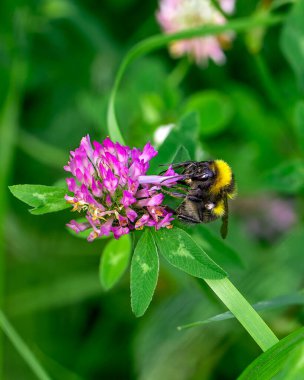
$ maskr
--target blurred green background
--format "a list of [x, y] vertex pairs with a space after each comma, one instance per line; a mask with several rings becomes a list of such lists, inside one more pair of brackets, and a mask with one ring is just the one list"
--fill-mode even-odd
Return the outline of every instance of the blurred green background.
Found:
[[[83, 1], [2, 1], [0, 17], [0, 120], [1, 124], [0, 183], [1, 290], [2, 306], [19, 333], [54, 379], [141, 379], [145, 380], [234, 379], [261, 351], [236, 321], [230, 320], [178, 332], [176, 326], [210, 317], [226, 310], [206, 287], [201, 288], [194, 280], [161, 262], [160, 278], [152, 304], [144, 317], [137, 319], [131, 314], [128, 273], [109, 293], [102, 290], [98, 277], [99, 259], [107, 240], [100, 240], [90, 244], [69, 234], [64, 226], [72, 217], [69, 211], [36, 217], [28, 213], [27, 207], [9, 194], [7, 185], [21, 183], [36, 183], [51, 185], [65, 177], [63, 166], [83, 135], [89, 133], [92, 139], [106, 138], [106, 107], [119, 63], [133, 44], [160, 31], [155, 19], [157, 1], [123, 0]], [[281, 25], [265, 30], [258, 29], [237, 36], [227, 55], [227, 65], [219, 67], [212, 63], [203, 68], [192, 65], [185, 60], [171, 60], [165, 48], [137, 60], [128, 69], [117, 97], [117, 111], [122, 132], [129, 145], [141, 147], [149, 140], [155, 143], [153, 135], [159, 126], [175, 123], [188, 111], [198, 111], [199, 132], [193, 131], [197, 159], [223, 158], [232, 165], [238, 184], [238, 198], [232, 204], [228, 244], [239, 259], [229, 260], [215, 242], [208, 245], [197, 228], [193, 233], [213, 258], [229, 272], [231, 279], [251, 303], [297, 292], [303, 288], [303, 209], [304, 171], [303, 167], [304, 125], [303, 77], [300, 63], [303, 56], [291, 42], [288, 28], [297, 23], [286, 25], [283, 37]], [[295, 306], [262, 313], [279, 338], [286, 335], [304, 323], [303, 307]], [[7, 338], [3, 338], [3, 380], [35, 379], [34, 375]], [[259, 4], [255, 1], [238, 1], [235, 18], [254, 14]], [[205, 227], [218, 237], [219, 223]], [[292, 16], [297, 21], [303, 8], [299, 6]], [[291, 10], [287, 4], [279, 10], [284, 16]]]

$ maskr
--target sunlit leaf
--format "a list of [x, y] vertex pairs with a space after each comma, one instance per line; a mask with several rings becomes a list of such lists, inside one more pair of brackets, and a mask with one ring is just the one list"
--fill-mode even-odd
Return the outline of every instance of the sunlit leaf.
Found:
[[117, 240], [111, 240], [107, 245], [102, 254], [100, 263], [99, 274], [101, 283], [104, 288], [108, 290], [116, 284], [123, 274], [127, 267], [129, 263], [130, 254], [131, 248], [131, 240], [129, 235], [124, 235]]
[[14, 196], [25, 203], [35, 208], [28, 210], [35, 215], [39, 215], [52, 212], [56, 212], [71, 207], [64, 198], [67, 192], [68, 191], [64, 188], [52, 186], [34, 185], [24, 184], [26, 185], [15, 185], [8, 187]]
[[131, 266], [131, 304], [134, 314], [138, 317], [143, 315], [151, 302], [155, 289], [157, 283], [159, 267], [159, 261], [155, 243], [154, 242], [150, 231], [146, 229], [139, 241], [135, 249]]
[[197, 112], [199, 120], [199, 130], [201, 135], [206, 136], [214, 135], [220, 132], [226, 128], [231, 120], [233, 113], [233, 107], [231, 102], [229, 98], [225, 95], [217, 91], [208, 90], [200, 92], [193, 95], [189, 98], [186, 104], [186, 112]]
[[287, 336], [281, 340], [275, 345], [262, 354], [248, 366], [238, 379], [239, 380], [249, 380], [255, 379], [264, 380], [273, 379], [276, 374], [278, 374], [282, 367], [286, 362], [289, 358], [291, 353], [297, 348], [304, 345], [304, 327]]
[[176, 227], [170, 230], [162, 229], [152, 233], [159, 251], [169, 263], [187, 273], [196, 277], [204, 279], [220, 279], [226, 277], [225, 271], [221, 268], [207, 255], [203, 249], [198, 246], [191, 236], [181, 229]]

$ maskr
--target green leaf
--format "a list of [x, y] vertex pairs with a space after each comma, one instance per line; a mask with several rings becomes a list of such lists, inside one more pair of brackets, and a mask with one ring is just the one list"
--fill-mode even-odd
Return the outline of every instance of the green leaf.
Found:
[[230, 122], [233, 115], [233, 107], [231, 102], [229, 98], [225, 95], [217, 91], [208, 90], [210, 91], [205, 91], [199, 92], [191, 96], [188, 100], [185, 107], [187, 112], [198, 112], [200, 132], [201, 135], [206, 136], [210, 136], [215, 135], [223, 130], [227, 127]]
[[191, 237], [190, 235], [180, 228], [175, 227], [169, 230], [163, 229], [152, 233], [156, 242], [159, 251], [171, 265], [191, 275], [204, 279], [220, 279], [226, 277], [227, 275], [224, 270], [217, 265], [196, 243]]
[[51, 186], [37, 185], [26, 184], [22, 185], [18, 185], [10, 186], [9, 188], [12, 194], [17, 198], [30, 206], [35, 208], [28, 210], [35, 215], [39, 215], [52, 212], [56, 212], [71, 207], [64, 198], [67, 192], [66, 188]]
[[272, 379], [281, 369], [295, 349], [299, 347], [304, 345], [304, 328], [302, 328], [289, 335], [280, 341], [272, 347], [262, 354], [247, 367], [243, 373], [239, 376], [238, 380], [250, 380], [254, 379], [265, 380]]
[[302, 152], [304, 152], [304, 101], [302, 100], [296, 104], [295, 111], [295, 129], [297, 141]]
[[[259, 302], [253, 305], [254, 310], [259, 311], [271, 310], [286, 307], [297, 305], [304, 305], [304, 292], [301, 293], [296, 293], [277, 297], [270, 300], [264, 301]], [[214, 316], [207, 319], [190, 323], [182, 326], [178, 326], [178, 330], [200, 326], [202, 326], [213, 322], [217, 322], [232, 319], [236, 317], [229, 311], [224, 313], [218, 314]]]
[[282, 32], [281, 39], [281, 48], [285, 57], [291, 66], [297, 78], [298, 83], [303, 90], [304, 88], [304, 49], [303, 47], [304, 29], [303, 17], [304, 13], [304, 0], [300, 0], [295, 3], [286, 21]]
[[[188, 151], [183, 145], [180, 145], [177, 150], [170, 163], [179, 163], [183, 162], [188, 161], [191, 159]], [[169, 208], [173, 209], [177, 209], [177, 208], [183, 200], [184, 199], [178, 198], [177, 198], [167, 195], [165, 195], [164, 205], [165, 203]]]
[[182, 145], [180, 145], [177, 150], [174, 157], [173, 156], [172, 163], [178, 163], [187, 161], [191, 160], [190, 154], [189, 153], [187, 149]]
[[285, 162], [266, 175], [265, 174], [264, 180], [264, 184], [267, 189], [274, 190], [286, 194], [296, 194], [304, 190], [304, 160], [290, 160]]
[[156, 287], [159, 269], [159, 261], [156, 246], [150, 231], [146, 229], [139, 241], [135, 249], [131, 265], [131, 304], [134, 314], [138, 317], [142, 316], [147, 309], [152, 299]]
[[155, 172], [159, 169], [159, 165], [164, 164], [171, 164], [176, 156], [176, 147], [179, 147], [182, 141], [184, 147], [188, 152], [193, 160], [194, 159], [196, 142], [198, 134], [198, 128], [197, 115], [194, 113], [190, 113], [183, 117], [179, 123], [173, 128], [171, 132], [163, 143], [159, 149], [158, 154], [151, 162], [150, 168], [150, 172]]
[[130, 256], [131, 246], [131, 240], [129, 235], [124, 235], [117, 240], [111, 240], [107, 245], [102, 254], [99, 269], [99, 273], [100, 281], [103, 287], [107, 290], [114, 286], [119, 280], [126, 269], [128, 265]]

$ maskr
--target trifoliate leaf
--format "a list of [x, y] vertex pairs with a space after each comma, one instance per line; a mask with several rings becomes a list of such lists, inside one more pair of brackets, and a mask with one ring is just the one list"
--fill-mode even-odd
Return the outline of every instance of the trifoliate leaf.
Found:
[[217, 265], [205, 252], [202, 248], [199, 247], [189, 234], [188, 234], [183, 230], [176, 227], [170, 230], [164, 229], [153, 232], [153, 236], [156, 242], [159, 251], [169, 263], [189, 274], [204, 279], [220, 279], [227, 276], [224, 270]]
[[158, 279], [159, 263], [157, 250], [150, 231], [146, 228], [137, 245], [132, 259], [131, 270], [131, 304], [134, 314], [138, 317], [142, 316], [147, 309], [152, 299]]
[[102, 254], [100, 263], [99, 272], [100, 281], [103, 287], [107, 290], [114, 286], [118, 281], [121, 277], [126, 269], [129, 263], [130, 254], [131, 250], [131, 240], [129, 235], [124, 235], [117, 240], [111, 240], [107, 245]]

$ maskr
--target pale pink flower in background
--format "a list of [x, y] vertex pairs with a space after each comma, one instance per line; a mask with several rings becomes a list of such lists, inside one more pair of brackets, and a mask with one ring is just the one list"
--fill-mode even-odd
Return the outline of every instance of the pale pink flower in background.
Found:
[[[157, 13], [157, 19], [164, 32], [170, 34], [205, 25], [219, 24], [225, 24], [226, 19], [216, 8], [210, 0], [160, 0], [159, 10]], [[183, 55], [187, 55], [194, 58], [197, 64], [206, 64], [209, 58], [218, 64], [224, 64], [226, 59], [223, 50], [224, 47], [228, 46], [233, 38], [233, 32], [227, 32], [216, 36], [200, 37], [178, 41], [171, 43], [169, 48], [171, 53], [174, 57], [179, 57]], [[235, 0], [218, 0], [219, 5], [225, 13], [232, 13], [234, 9]]]
[[234, 12], [235, 4], [235, 0], [220, 0], [219, 3], [220, 6], [225, 13], [230, 14]]

